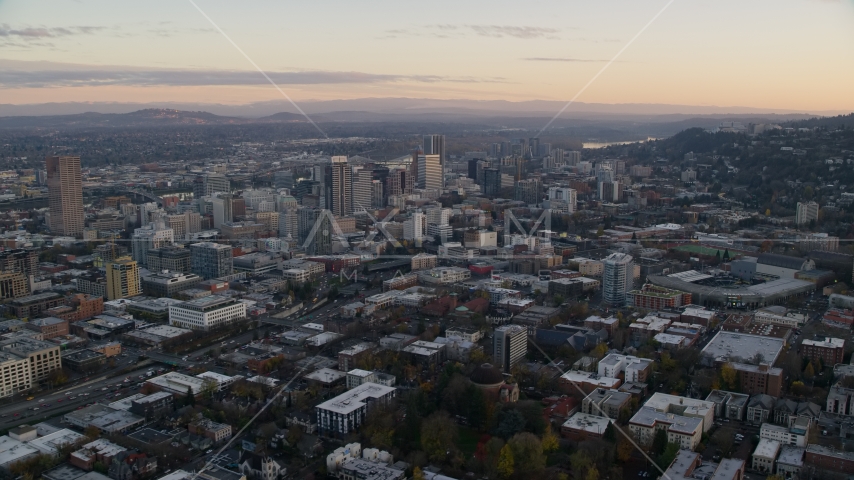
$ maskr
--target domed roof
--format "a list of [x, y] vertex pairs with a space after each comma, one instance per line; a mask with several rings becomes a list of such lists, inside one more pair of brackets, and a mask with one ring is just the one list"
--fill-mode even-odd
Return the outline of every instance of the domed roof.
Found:
[[464, 312], [470, 310], [466, 307], [464, 306], [460, 306], [455, 309], [455, 310], [460, 312]]
[[474, 383], [480, 385], [494, 385], [502, 383], [504, 379], [502, 372], [495, 366], [489, 363], [485, 363], [475, 368], [469, 379]]

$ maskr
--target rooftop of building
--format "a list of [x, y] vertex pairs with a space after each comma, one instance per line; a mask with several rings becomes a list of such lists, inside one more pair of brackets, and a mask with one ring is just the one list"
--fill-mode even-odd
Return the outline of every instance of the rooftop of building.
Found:
[[802, 345], [809, 346], [821, 347], [826, 348], [844, 348], [845, 340], [843, 339], [828, 337], [821, 337], [814, 340], [803, 339]]
[[347, 414], [365, 406], [369, 398], [379, 398], [394, 392], [396, 388], [368, 382], [352, 389], [338, 396], [319, 404], [316, 408], [335, 412], [341, 414]]
[[756, 447], [753, 453], [753, 457], [759, 457], [773, 460], [777, 458], [781, 445], [779, 441], [764, 438], [760, 438], [759, 442]]
[[650, 428], [654, 427], [657, 423], [663, 423], [668, 425], [668, 430], [679, 433], [692, 435], [697, 431], [702, 429], [703, 419], [696, 417], [689, 417], [671, 413], [662, 412], [645, 405], [630, 419], [629, 423], [644, 426]]
[[333, 369], [325, 368], [321, 368], [304, 376], [305, 379], [316, 381], [323, 383], [333, 383], [347, 376], [348, 373]]
[[756, 359], [759, 354], [763, 363], [772, 364], [776, 361], [785, 344], [784, 340], [779, 338], [758, 336], [725, 331], [719, 331], [702, 351], [702, 355], [709, 357], [717, 361], [735, 361], [739, 359], [745, 362]]
[[576, 412], [562, 424], [562, 428], [565, 428], [577, 431], [581, 431], [593, 434], [602, 435], [613, 420], [603, 416], [599, 416], [580, 412]]

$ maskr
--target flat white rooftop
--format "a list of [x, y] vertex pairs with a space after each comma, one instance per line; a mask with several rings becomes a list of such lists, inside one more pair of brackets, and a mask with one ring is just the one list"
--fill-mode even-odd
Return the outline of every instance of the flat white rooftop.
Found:
[[376, 399], [381, 398], [396, 390], [395, 388], [369, 382], [365, 383], [323, 403], [317, 405], [317, 409], [325, 410], [341, 414], [348, 414], [359, 409], [367, 404], [370, 399]]
[[566, 428], [587, 433], [602, 435], [613, 420], [606, 417], [578, 412], [573, 415], [565, 422], [563, 423], [562, 428]]

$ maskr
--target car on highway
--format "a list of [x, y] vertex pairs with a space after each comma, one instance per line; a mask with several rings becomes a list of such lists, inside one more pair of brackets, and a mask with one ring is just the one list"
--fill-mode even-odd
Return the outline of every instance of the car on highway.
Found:
[[28, 401], [30, 401], [34, 399], [34, 397], [32, 396], [30, 396], [25, 399]]

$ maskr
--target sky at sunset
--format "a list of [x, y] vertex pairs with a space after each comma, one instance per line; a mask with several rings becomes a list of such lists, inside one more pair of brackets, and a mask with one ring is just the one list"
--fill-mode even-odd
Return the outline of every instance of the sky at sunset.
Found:
[[[268, 1], [264, 0], [195, 0], [198, 6], [295, 101], [381, 97], [493, 100], [570, 100], [666, 5], [669, 0], [452, 1], [410, 2], [371, 0]], [[590, 103], [647, 103], [757, 107], [811, 111], [854, 111], [854, 0], [675, 0], [577, 100]], [[282, 98], [279, 94], [239, 51], [187, 0], [151, 0], [144, 2], [105, 0], [0, 0], [0, 103], [16, 104], [79, 101], [153, 102], [166, 101], [238, 104]]]

